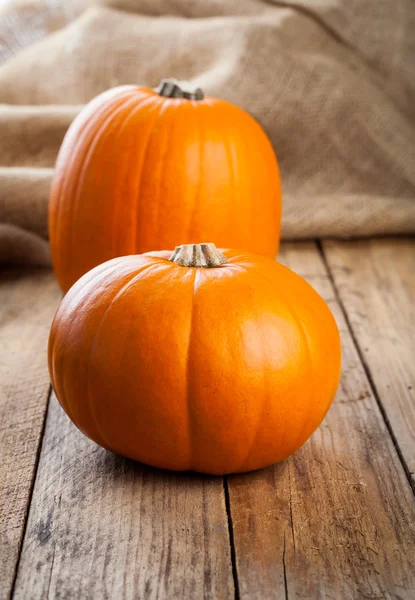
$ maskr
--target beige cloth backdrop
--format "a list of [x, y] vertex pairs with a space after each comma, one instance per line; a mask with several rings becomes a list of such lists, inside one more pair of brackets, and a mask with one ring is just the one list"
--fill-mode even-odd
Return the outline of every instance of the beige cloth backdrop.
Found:
[[279, 159], [284, 191], [283, 237], [353, 236], [415, 232], [415, 0], [296, 0], [283, 2], [255, 0], [0, 0], [0, 260], [48, 263], [47, 226], [48, 192], [56, 154], [66, 129], [83, 104], [107, 88], [128, 82], [156, 86], [161, 78], [170, 76], [193, 81], [210, 95], [220, 96], [243, 107], [258, 119], [269, 134]]

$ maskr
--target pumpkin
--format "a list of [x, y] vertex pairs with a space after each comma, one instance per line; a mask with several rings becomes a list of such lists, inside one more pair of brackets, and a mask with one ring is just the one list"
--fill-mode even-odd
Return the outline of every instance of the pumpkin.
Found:
[[54, 270], [64, 293], [82, 275], [95, 266], [114, 257], [174, 247], [180, 243], [196, 243], [203, 239], [210, 239], [221, 247], [240, 247], [249, 251], [275, 258], [278, 250], [281, 213], [281, 192], [277, 160], [267, 136], [255, 120], [243, 110], [223, 100], [205, 97], [200, 89], [188, 91], [172, 80], [165, 80], [157, 90], [129, 85], [115, 88], [100, 95], [82, 110], [69, 128], [58, 155], [49, 204], [49, 234]]
[[308, 283], [287, 268], [267, 258], [232, 250], [219, 251], [211, 244], [181, 246], [173, 252], [156, 252], [113, 259], [95, 268], [81, 278], [64, 297], [53, 322], [49, 343], [49, 369], [54, 390], [63, 408], [75, 424], [96, 443], [111, 451], [154, 466], [175, 470], [192, 470], [213, 474], [250, 471], [281, 461], [299, 448], [320, 424], [332, 402], [339, 380], [341, 356], [339, 334], [333, 317], [327, 305]]

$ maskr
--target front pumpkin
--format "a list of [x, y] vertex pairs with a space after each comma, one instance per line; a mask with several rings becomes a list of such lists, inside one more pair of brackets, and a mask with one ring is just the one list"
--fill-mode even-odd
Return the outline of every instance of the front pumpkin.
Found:
[[100, 95], [81, 112], [68, 130], [57, 159], [49, 206], [49, 233], [54, 270], [64, 293], [82, 275], [95, 266], [114, 257], [174, 247], [180, 243], [196, 243], [203, 239], [210, 239], [221, 247], [240, 247], [252, 252], [275, 258], [278, 250], [281, 213], [281, 192], [277, 161], [270, 142], [258, 123], [243, 110], [225, 101], [204, 96], [200, 90], [188, 94], [175, 83], [167, 81], [157, 90], [133, 86], [120, 86]]
[[192, 470], [214, 474], [249, 471], [281, 461], [298, 449], [321, 423], [333, 399], [339, 380], [341, 359], [339, 334], [334, 320], [325, 302], [305, 281], [288, 269], [271, 260], [235, 251], [218, 252], [213, 245], [181, 246], [173, 255], [163, 252], [114, 259], [94, 269], [79, 280], [63, 299], [52, 326], [49, 343], [49, 366], [53, 387], [60, 402], [71, 419], [86, 435], [105, 448], [150, 465], [176, 470]]

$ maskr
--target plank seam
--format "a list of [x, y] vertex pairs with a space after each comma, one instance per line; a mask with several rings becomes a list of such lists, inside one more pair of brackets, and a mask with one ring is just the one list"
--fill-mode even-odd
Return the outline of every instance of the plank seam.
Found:
[[21, 537], [19, 543], [18, 553], [9, 597], [10, 600], [14, 597], [15, 589], [24, 541], [26, 533], [33, 494], [38, 472], [42, 447], [43, 443], [47, 417], [52, 391], [52, 387], [50, 384], [49, 387], [43, 421], [39, 438], [34, 465], [32, 478], [29, 491], [26, 514], [24, 520]]
[[329, 265], [321, 240], [317, 239], [316, 245], [331, 283], [337, 301], [341, 310], [359, 358], [362, 365], [370, 387], [390, 437], [411, 489], [415, 495], [415, 480], [412, 479], [412, 475], [403, 455], [393, 429], [381, 400], [369, 367], [366, 361], [354, 331], [344, 304], [342, 300], [337, 286]]
[[[292, 504], [292, 495], [291, 474], [291, 462], [290, 460], [288, 465], [289, 487], [289, 502], [290, 520], [292, 535], [293, 544], [294, 552], [295, 554], [296, 548], [295, 536], [294, 527], [293, 513]], [[285, 543], [285, 531], [284, 533], [284, 545]], [[285, 548], [284, 546], [284, 550], [285, 552]]]
[[234, 540], [234, 532], [231, 511], [229, 489], [229, 485], [228, 476], [224, 475], [223, 480], [225, 501], [225, 505], [227, 517], [229, 538], [231, 559], [233, 582], [234, 580], [234, 596], [235, 600], [240, 600], [240, 594], [236, 558], [236, 552]]
[[285, 559], [286, 555], [286, 534], [284, 530], [284, 535], [283, 556], [282, 555], [283, 566], [284, 584], [285, 594], [286, 600], [288, 600], [288, 585], [286, 567], [286, 563]]

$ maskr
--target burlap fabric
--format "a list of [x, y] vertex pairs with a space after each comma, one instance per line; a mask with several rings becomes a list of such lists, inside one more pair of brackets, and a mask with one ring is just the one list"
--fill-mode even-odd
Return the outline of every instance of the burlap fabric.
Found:
[[0, 261], [49, 262], [47, 239], [47, 212], [48, 192], [56, 154], [67, 127], [85, 102], [109, 87], [129, 82], [156, 86], [160, 79], [168, 76], [192, 81], [213, 96], [220, 96], [245, 108], [260, 122], [270, 136], [280, 162], [284, 196], [283, 238], [359, 236], [389, 233], [406, 233], [415, 231], [415, 0], [296, 0], [284, 2], [257, 0], [66, 0], [2, 0], [0, 7]]

